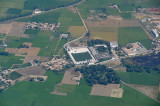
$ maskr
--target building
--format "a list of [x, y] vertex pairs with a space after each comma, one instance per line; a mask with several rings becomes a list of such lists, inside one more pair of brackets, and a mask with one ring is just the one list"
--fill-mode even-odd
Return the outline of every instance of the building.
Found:
[[152, 29], [151, 33], [152, 31], [152, 33], [155, 37], [159, 37], [159, 35], [157, 29]]
[[60, 34], [60, 38], [68, 38], [69, 34]]
[[110, 46], [111, 48], [115, 48], [119, 46], [118, 45], [117, 41], [112, 41], [111, 43], [110, 41]]
[[126, 45], [126, 46], [122, 48], [122, 50], [125, 54], [129, 56], [133, 56], [147, 53], [148, 51], [141, 43], [137, 42], [133, 43], [130, 43]]
[[40, 14], [42, 11], [38, 9], [35, 9], [34, 13], [32, 14]]

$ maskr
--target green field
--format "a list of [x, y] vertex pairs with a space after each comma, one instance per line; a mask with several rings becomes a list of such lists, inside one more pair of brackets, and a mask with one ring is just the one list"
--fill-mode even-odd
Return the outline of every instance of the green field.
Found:
[[76, 85], [63, 84], [61, 85], [57, 85], [57, 91], [60, 92], [69, 93], [70, 92], [74, 92], [74, 91], [76, 87]]
[[53, 91], [55, 85], [57, 81], [60, 82], [63, 76], [61, 75], [57, 75], [50, 71], [45, 74], [49, 77], [48, 78], [46, 82], [25, 82], [27, 81], [20, 82], [15, 85], [7, 90], [1, 94], [0, 95], [0, 105], [3, 106], [16, 106], [20, 104], [23, 106], [70, 106], [107, 106], [105, 105], [112, 106], [119, 106], [119, 104], [122, 104], [124, 106], [158, 106], [159, 104], [146, 96], [140, 93], [133, 89], [126, 86], [123, 86], [124, 90], [123, 98], [122, 99], [114, 98], [99, 96], [90, 96], [91, 87], [88, 86], [84, 79], [81, 80], [80, 85], [77, 85], [74, 90], [74, 91], [70, 93], [69, 92], [67, 96], [51, 95], [50, 92]]
[[152, 48], [151, 47], [151, 41], [147, 35], [143, 30], [141, 27], [120, 27], [119, 30], [118, 42], [120, 46], [124, 46], [128, 44], [129, 43], [139, 42], [145, 47], [148, 49]]
[[22, 64], [23, 61], [19, 59], [23, 59], [24, 57], [15, 56], [11, 54], [12, 55], [6, 56], [0, 56], [0, 67], [5, 68], [12, 68], [10, 67], [14, 64]]
[[44, 0], [46, 1], [42, 0], [27, 0], [24, 4], [24, 9], [31, 10], [36, 9], [34, 8], [39, 8], [43, 10], [47, 10], [56, 8], [61, 7], [62, 7], [73, 4], [74, 2], [78, 2], [80, 0]]
[[154, 86], [158, 86], [160, 82], [160, 76], [159, 78], [160, 74], [160, 73], [158, 73], [154, 71], [153, 71], [150, 73], [142, 72], [144, 73], [131, 72], [117, 72], [121, 79], [123, 81], [127, 83], [134, 84], [143, 85]]
[[[160, 1], [158, 0], [147, 0], [149, 1], [143, 0], [87, 0], [86, 2], [78, 6], [80, 12], [83, 18], [87, 19], [88, 15], [89, 17], [90, 11], [90, 10], [94, 10], [100, 8], [106, 8], [106, 4], [115, 4], [119, 6], [117, 7], [119, 7], [121, 11], [132, 11], [136, 9], [137, 7], [141, 7], [145, 8], [150, 7], [158, 6], [158, 2], [160, 5]], [[120, 15], [118, 14], [120, 13], [115, 10], [113, 10], [109, 9], [109, 14], [112, 15]], [[126, 14], [122, 14], [122, 17], [128, 17], [128, 15]]]
[[11, 73], [10, 73], [7, 78], [12, 79], [10, 80], [15, 80], [21, 77], [23, 76], [15, 71]]
[[72, 53], [72, 55], [76, 62], [89, 60], [93, 58], [91, 56], [88, 52], [85, 52], [81, 53]]

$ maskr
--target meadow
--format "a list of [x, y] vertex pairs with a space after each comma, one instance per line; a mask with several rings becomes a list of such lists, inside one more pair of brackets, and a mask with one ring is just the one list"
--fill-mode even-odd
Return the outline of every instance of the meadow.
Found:
[[7, 90], [0, 94], [0, 105], [3, 106], [16, 106], [20, 104], [24, 106], [33, 106], [31, 105], [38, 106], [42, 106], [46, 105], [55, 106], [86, 106], [84, 105], [91, 106], [107, 106], [105, 105], [113, 106], [117, 106], [121, 104], [125, 106], [133, 106], [137, 105], [144, 106], [158, 106], [159, 104], [151, 99], [133, 89], [128, 87], [124, 85], [123, 86], [124, 91], [123, 98], [119, 99], [120, 98], [114, 98], [99, 96], [90, 96], [91, 87], [87, 85], [87, 84], [84, 79], [81, 79], [80, 83], [81, 84], [76, 86], [73, 92], [68, 93], [68, 96], [52, 95], [50, 93], [54, 88], [57, 82], [60, 82], [63, 76], [64, 75], [57, 75], [50, 71], [49, 71], [45, 74], [49, 77], [48, 78], [46, 82], [31, 82], [23, 81], [18, 83]]
[[124, 46], [128, 44], [129, 43], [139, 42], [145, 47], [148, 49], [152, 48], [151, 47], [151, 41], [147, 35], [143, 30], [141, 27], [120, 27], [119, 29], [118, 42], [120, 46]]
[[82, 26], [70, 26], [68, 30], [68, 32], [70, 32], [72, 39], [78, 38], [82, 36], [83, 36], [83, 35], [85, 32], [85, 28]]

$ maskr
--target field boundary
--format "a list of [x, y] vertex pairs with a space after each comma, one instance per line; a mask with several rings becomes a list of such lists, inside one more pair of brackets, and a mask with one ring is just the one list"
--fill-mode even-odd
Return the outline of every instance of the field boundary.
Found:
[[119, 81], [121, 82], [125, 85], [136, 90], [137, 91], [141, 93], [155, 101], [159, 103], [160, 103], [160, 101], [158, 101], [158, 100], [151, 97], [142, 92], [136, 88], [135, 88], [130, 85], [126, 83], [121, 80]]

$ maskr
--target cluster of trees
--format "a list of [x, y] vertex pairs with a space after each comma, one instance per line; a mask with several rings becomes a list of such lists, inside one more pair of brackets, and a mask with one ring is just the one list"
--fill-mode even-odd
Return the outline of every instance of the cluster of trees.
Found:
[[28, 47], [30, 46], [26, 45], [23, 44], [18, 47], [20, 48], [30, 48]]
[[107, 50], [108, 49], [103, 46], [101, 46], [97, 48], [97, 51], [100, 52], [106, 52]]
[[9, 16], [5, 17], [0, 19], [0, 23], [1, 22], [13, 19], [26, 16], [32, 15], [32, 12], [28, 12], [26, 13], [17, 15]]
[[136, 66], [132, 65], [126, 65], [127, 71], [128, 72], [136, 72], [140, 73], [144, 72], [151, 73], [152, 68], [150, 67], [144, 66], [146, 67], [135, 65]]
[[100, 44], [106, 44], [108, 48], [110, 54], [112, 54], [111, 50], [110, 43], [106, 41], [98, 39], [94, 40], [91, 40], [86, 43], [90, 46], [92, 46]]
[[114, 69], [107, 68], [106, 66], [102, 65], [94, 65], [87, 67], [88, 66], [83, 66], [80, 68], [78, 68], [74, 71], [80, 71], [83, 75], [83, 76], [89, 84], [91, 86], [94, 84], [101, 84], [106, 85], [111, 83], [118, 84], [120, 82], [120, 78], [119, 77], [113, 70]]
[[140, 56], [136, 57], [123, 59], [122, 62], [127, 69], [127, 72], [137, 72], [141, 73], [142, 72], [146, 72], [151, 73], [152, 70], [154, 70], [158, 72], [160, 72], [160, 53], [158, 54], [153, 54], [144, 56]]
[[9, 56], [9, 53], [7, 52], [0, 52], [0, 55], [5, 56]]

